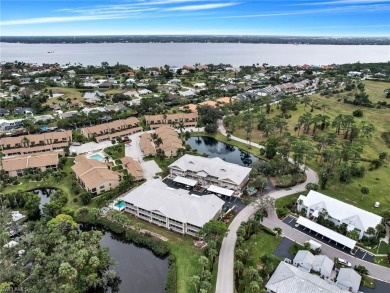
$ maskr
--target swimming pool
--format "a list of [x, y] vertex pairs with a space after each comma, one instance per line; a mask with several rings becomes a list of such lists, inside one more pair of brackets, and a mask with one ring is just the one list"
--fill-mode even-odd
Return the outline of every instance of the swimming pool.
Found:
[[125, 207], [125, 202], [123, 201], [121, 201], [117, 203], [114, 205], [120, 209], [124, 209]]
[[104, 161], [104, 157], [102, 155], [98, 154], [93, 154], [95, 155], [91, 155], [90, 158], [94, 160], [100, 161]]

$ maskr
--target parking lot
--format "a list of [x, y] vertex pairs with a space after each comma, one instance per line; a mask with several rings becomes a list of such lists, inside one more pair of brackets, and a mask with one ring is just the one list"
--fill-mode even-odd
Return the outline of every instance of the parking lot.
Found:
[[[220, 195], [216, 195], [220, 198], [225, 201], [223, 208], [225, 212], [230, 209], [233, 208], [237, 213], [241, 211], [246, 205], [239, 198]], [[202, 196], [210, 193], [206, 189], [196, 190], [194, 188], [186, 186], [183, 184], [175, 182], [169, 178], [165, 178], [163, 181], [166, 185], [172, 188], [179, 189], [185, 189], [189, 191], [189, 193], [198, 196]]]
[[[296, 227], [296, 221], [297, 219], [291, 216], [287, 216], [283, 221], [283, 222], [291, 227], [308, 235], [312, 238], [316, 240], [341, 251], [345, 253], [350, 254], [351, 252], [349, 248], [344, 247], [340, 244], [339, 244], [332, 240], [318, 233], [314, 232], [307, 228], [303, 226], [300, 226]], [[374, 256], [370, 253], [365, 251], [358, 248], [358, 249], [354, 256], [357, 258], [373, 263], [374, 263]]]

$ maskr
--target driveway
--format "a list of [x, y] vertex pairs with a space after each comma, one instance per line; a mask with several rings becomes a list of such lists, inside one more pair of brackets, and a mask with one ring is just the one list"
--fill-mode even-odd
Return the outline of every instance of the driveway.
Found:
[[85, 143], [78, 146], [71, 145], [69, 148], [70, 153], [76, 153], [77, 155], [81, 154], [85, 154], [89, 152], [92, 152], [104, 149], [105, 148], [112, 146], [112, 144], [111, 140], [107, 141], [103, 141], [98, 143], [94, 142]]
[[[148, 180], [152, 179], [158, 173], [162, 172], [161, 168], [160, 168], [154, 160], [146, 161], [142, 160], [144, 156], [139, 144], [140, 140], [140, 135], [141, 135], [146, 132], [140, 132], [129, 136], [131, 143], [125, 145], [125, 156], [130, 157], [139, 162], [143, 170], [145, 179]], [[148, 132], [155, 132], [153, 131], [145, 131]]]

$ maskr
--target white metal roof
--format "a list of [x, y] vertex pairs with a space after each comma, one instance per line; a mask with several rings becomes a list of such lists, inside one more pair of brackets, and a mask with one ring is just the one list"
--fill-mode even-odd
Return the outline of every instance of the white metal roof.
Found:
[[158, 179], [153, 179], [146, 182], [140, 186], [126, 193], [123, 197], [123, 201], [148, 211], [157, 211], [167, 217], [181, 222], [188, 223], [201, 227], [213, 218], [221, 209], [224, 204], [224, 201], [214, 195], [210, 194], [199, 196], [190, 195], [187, 190], [170, 188], [164, 183]]
[[331, 217], [347, 224], [351, 224], [360, 229], [366, 231], [370, 227], [375, 228], [382, 221], [381, 217], [372, 213], [330, 197], [315, 191], [311, 190], [307, 196], [300, 195], [299, 200], [302, 200], [303, 204], [304, 205], [314, 210], [320, 210], [325, 209]]
[[234, 192], [233, 190], [228, 189], [220, 187], [213, 185], [209, 185], [211, 186], [207, 189], [208, 191], [220, 194], [227, 196], [232, 196]]
[[302, 270], [292, 265], [288, 264], [284, 262], [280, 262], [278, 266], [266, 285], [267, 289], [273, 292], [280, 293], [316, 293], [320, 292], [325, 293], [346, 293], [349, 292], [340, 288], [333, 282], [322, 279], [318, 276]]
[[356, 243], [357, 242], [343, 235], [325, 227], [314, 222], [308, 219], [301, 216], [297, 219], [297, 223], [308, 228], [313, 231], [318, 233], [334, 241], [351, 249], [355, 247]]
[[195, 186], [198, 182], [195, 180], [189, 179], [184, 177], [178, 176], [172, 181], [176, 182], [190, 186]]
[[183, 171], [192, 171], [197, 173], [201, 176], [207, 175], [216, 177], [220, 180], [227, 180], [232, 182], [238, 185], [242, 183], [249, 174], [251, 170], [251, 168], [240, 166], [236, 164], [226, 162], [218, 157], [214, 158], [208, 158], [197, 156], [190, 155], [186, 154], [169, 166], [169, 168], [174, 167], [178, 168]]

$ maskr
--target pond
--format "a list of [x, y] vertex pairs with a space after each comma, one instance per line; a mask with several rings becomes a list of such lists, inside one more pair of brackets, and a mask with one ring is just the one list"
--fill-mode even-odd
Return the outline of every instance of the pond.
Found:
[[205, 137], [202, 136], [198, 137], [191, 137], [185, 142], [189, 145], [194, 149], [201, 153], [206, 154], [211, 158], [218, 157], [230, 163], [234, 163], [243, 166], [250, 166], [254, 162], [258, 161], [259, 159], [253, 155], [232, 145], [226, 144], [215, 139], [211, 137]]
[[148, 249], [136, 246], [123, 240], [121, 236], [96, 227], [92, 227], [89, 225], [80, 225], [80, 230], [87, 231], [93, 228], [102, 231], [103, 236], [99, 244], [103, 247], [108, 247], [110, 256], [117, 261], [117, 264], [112, 267], [111, 269], [115, 270], [121, 281], [119, 285], [119, 292], [152, 293], [165, 292], [165, 285], [168, 269], [168, 260], [158, 258]]
[[43, 205], [49, 202], [50, 200], [50, 195], [54, 193], [56, 190], [57, 189], [52, 189], [46, 188], [48, 189], [38, 189], [32, 190], [33, 193], [38, 195], [40, 198], [41, 199], [39, 207], [42, 212]]

